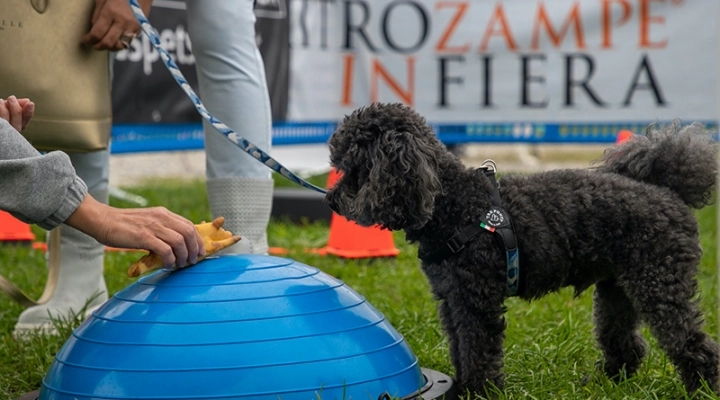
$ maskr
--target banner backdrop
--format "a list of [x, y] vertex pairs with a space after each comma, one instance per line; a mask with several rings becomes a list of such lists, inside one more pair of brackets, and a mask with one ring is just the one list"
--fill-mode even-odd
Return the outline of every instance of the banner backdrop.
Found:
[[[619, 129], [643, 130], [649, 123], [679, 118], [685, 122], [698, 121], [717, 127], [718, 111], [719, 32], [716, 21], [720, 5], [717, 1], [663, 0], [390, 0], [258, 0], [256, 6], [258, 41], [264, 56], [277, 135], [299, 127], [299, 140], [324, 142], [342, 116], [373, 101], [402, 102], [413, 106], [432, 123], [443, 141], [612, 142]], [[114, 88], [115, 119], [117, 123], [199, 122], [197, 114], [161, 64], [145, 38], [135, 41], [131, 49], [117, 53]], [[193, 48], [186, 33], [183, 1], [156, 0], [150, 19], [191, 84], [195, 83]]]
[[413, 106], [430, 121], [439, 124], [466, 124], [468, 129], [479, 134], [492, 133], [507, 137], [536, 136], [541, 140], [546, 133], [590, 135], [615, 134], [619, 125], [633, 127], [655, 121], [678, 119], [716, 124], [718, 116], [717, 78], [718, 74], [718, 2], [675, 0], [526, 0], [484, 1], [450, 0], [366, 0], [320, 1], [293, 0], [291, 27], [292, 67], [289, 118], [295, 120], [331, 120], [373, 101], [402, 102]]

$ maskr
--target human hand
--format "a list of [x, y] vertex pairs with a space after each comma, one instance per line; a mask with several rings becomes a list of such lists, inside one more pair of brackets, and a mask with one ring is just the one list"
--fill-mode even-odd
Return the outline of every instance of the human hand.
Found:
[[[96, 0], [95, 8], [91, 20], [92, 25], [90, 30], [82, 39], [82, 43], [92, 47], [96, 50], [106, 50], [115, 51], [122, 50], [129, 47], [132, 40], [140, 34], [141, 30], [140, 26], [131, 9], [128, 0]], [[146, 16], [149, 14], [152, 4], [152, 0], [139, 0], [138, 3]]]
[[[202, 239], [206, 254], [199, 257], [197, 261], [201, 261], [202, 259], [236, 243], [240, 240], [240, 236], [235, 236], [230, 232], [222, 228], [224, 221], [224, 217], [218, 217], [210, 223], [204, 222], [195, 226]], [[137, 277], [146, 273], [163, 267], [161, 258], [156, 254], [152, 252], [144, 256], [136, 262], [132, 264], [128, 270], [128, 277]]]
[[67, 219], [65, 223], [91, 236], [101, 243], [113, 247], [148, 250], [158, 255], [164, 267], [170, 267], [174, 265], [182, 267], [196, 263], [198, 259], [206, 254], [202, 238], [190, 221], [162, 207], [127, 209], [121, 209], [109, 206], [99, 202], [88, 194], [74, 213]]
[[0, 118], [4, 119], [9, 122], [19, 133], [28, 125], [34, 113], [35, 104], [27, 98], [18, 99], [14, 96], [10, 96], [5, 100], [0, 98]]

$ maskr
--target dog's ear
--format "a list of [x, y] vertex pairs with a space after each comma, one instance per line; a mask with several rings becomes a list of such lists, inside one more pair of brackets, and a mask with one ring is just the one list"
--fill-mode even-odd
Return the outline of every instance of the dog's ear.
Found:
[[395, 230], [420, 228], [429, 220], [433, 212], [435, 196], [442, 190], [437, 173], [438, 160], [436, 152], [442, 147], [433, 135], [421, 134], [405, 131], [388, 131], [378, 137], [368, 149], [368, 157], [371, 167], [367, 183], [361, 187], [357, 194], [357, 202], [364, 205], [364, 213], [369, 213], [372, 219], [382, 226]]

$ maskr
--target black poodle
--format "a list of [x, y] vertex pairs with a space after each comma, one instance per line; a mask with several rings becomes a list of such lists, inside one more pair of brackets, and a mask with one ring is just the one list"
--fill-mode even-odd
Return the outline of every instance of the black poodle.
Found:
[[460, 388], [484, 395], [487, 383], [503, 388], [504, 300], [512, 294], [530, 300], [572, 285], [578, 294], [595, 283], [594, 302], [595, 333], [604, 357], [600, 365], [611, 378], [635, 373], [646, 351], [646, 344], [638, 329], [645, 322], [676, 368], [689, 392], [697, 391], [703, 379], [718, 393], [719, 346], [702, 329], [702, 314], [698, 308], [696, 274], [702, 253], [698, 239], [698, 227], [691, 208], [699, 208], [711, 203], [717, 173], [716, 144], [701, 125], [650, 127], [646, 133], [606, 151], [599, 167], [586, 170], [565, 169], [526, 175], [504, 175], [496, 184], [492, 168], [468, 169], [443, 146], [423, 117], [403, 104], [374, 104], [352, 112], [329, 140], [331, 164], [343, 175], [324, 199], [334, 211], [366, 227], [375, 224], [393, 230], [404, 230], [409, 241], [418, 244], [422, 267], [439, 302], [440, 319], [449, 338], [450, 353]]

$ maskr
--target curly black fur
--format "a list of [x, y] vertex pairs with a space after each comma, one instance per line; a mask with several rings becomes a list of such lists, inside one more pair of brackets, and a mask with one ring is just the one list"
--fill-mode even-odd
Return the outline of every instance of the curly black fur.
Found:
[[[605, 359], [601, 364], [608, 376], [617, 377], [635, 372], [644, 356], [646, 343], [638, 331], [641, 322], [646, 323], [676, 368], [690, 393], [700, 387], [702, 378], [718, 393], [719, 346], [702, 330], [702, 316], [696, 301], [697, 288], [695, 277], [702, 252], [699, 245], [697, 223], [689, 206], [698, 207], [707, 204], [715, 187], [716, 145], [697, 124], [680, 130], [678, 123], [658, 129], [649, 129], [648, 134], [609, 150], [596, 170], [558, 170], [530, 175], [503, 175], [499, 186], [503, 205], [514, 221], [520, 250], [522, 299], [534, 299], [569, 285], [579, 293], [595, 283], [594, 302], [595, 333]], [[410, 108], [399, 104], [374, 104], [349, 114], [330, 140], [331, 162], [343, 175], [326, 196], [326, 202], [340, 214], [365, 226], [376, 224], [395, 230], [404, 230], [409, 241], [417, 243], [421, 254], [436, 251], [463, 226], [477, 222], [491, 206], [489, 194], [494, 183], [473, 169], [468, 169], [438, 140], [424, 119]], [[461, 251], [437, 263], [423, 263], [422, 267], [439, 302], [439, 316], [449, 339], [450, 355], [461, 387], [483, 394], [488, 382], [503, 388], [504, 299], [508, 296], [505, 255], [491, 233], [481, 233]]]

